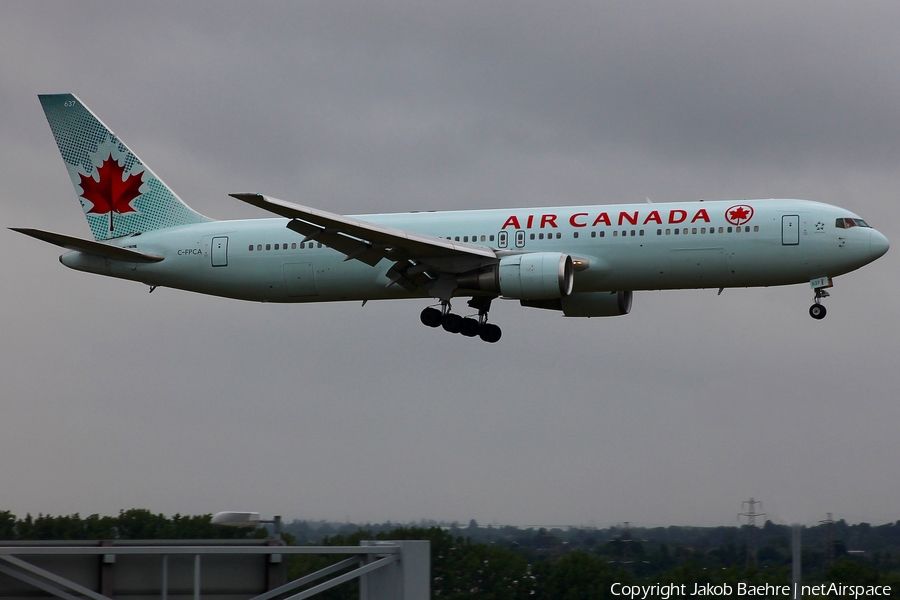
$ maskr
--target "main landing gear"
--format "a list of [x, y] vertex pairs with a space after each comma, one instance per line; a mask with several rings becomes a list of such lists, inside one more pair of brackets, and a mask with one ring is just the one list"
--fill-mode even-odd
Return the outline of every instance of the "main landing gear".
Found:
[[815, 319], [820, 320], [825, 317], [827, 312], [825, 306], [821, 304], [821, 299], [828, 297], [830, 294], [823, 288], [816, 288], [815, 291], [814, 304], [810, 307], [809, 312], [810, 316]]
[[441, 308], [428, 307], [423, 310], [420, 316], [421, 321], [424, 325], [434, 328], [440, 327], [451, 333], [458, 333], [467, 337], [480, 337], [484, 342], [495, 343], [501, 338], [502, 332], [498, 326], [487, 322], [490, 305], [492, 298], [486, 297], [474, 297], [467, 303], [470, 307], [478, 310], [477, 318], [465, 317], [452, 313], [449, 301], [441, 301]]

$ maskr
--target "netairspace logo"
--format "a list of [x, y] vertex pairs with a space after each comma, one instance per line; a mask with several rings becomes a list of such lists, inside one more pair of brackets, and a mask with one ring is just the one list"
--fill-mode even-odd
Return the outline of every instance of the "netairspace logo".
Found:
[[632, 600], [646, 600], [651, 599], [669, 600], [674, 597], [714, 597], [729, 596], [774, 597], [779, 596], [800, 598], [806, 596], [817, 596], [824, 595], [857, 599], [868, 597], [891, 596], [891, 586], [879, 586], [847, 585], [839, 583], [812, 585], [774, 585], [770, 584], [752, 585], [746, 583], [728, 584], [693, 584], [693, 589], [688, 593], [688, 584], [625, 585], [615, 582], [611, 587], [611, 595], [619, 597], [626, 597]]

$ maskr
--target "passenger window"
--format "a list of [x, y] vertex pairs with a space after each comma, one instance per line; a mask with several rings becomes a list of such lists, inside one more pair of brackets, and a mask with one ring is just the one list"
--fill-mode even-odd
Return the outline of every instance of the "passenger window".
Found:
[[639, 233], [640, 236], [643, 236], [644, 234], [644, 230], [640, 230]]
[[692, 228], [692, 234], [697, 234], [697, 228]]
[[257, 246], [257, 251], [261, 251], [262, 250], [262, 246], [263, 245], [259, 244]]
[[266, 244], [266, 251], [271, 250], [271, 244]]
[[577, 231], [573, 233], [573, 236], [576, 240], [578, 237], [578, 233]]
[[489, 237], [489, 241], [493, 242], [494, 240], [494, 236], [492, 233]]
[[533, 240], [535, 239], [535, 234], [533, 233], [531, 234], [530, 235], [530, 239]]
[[657, 229], [657, 235], [662, 235], [662, 229]]
[[463, 239], [464, 242], [468, 242], [469, 241], [469, 237], [468, 236], [464, 236]]
[[291, 245], [291, 249], [295, 249], [297, 248], [297, 244], [296, 243], [292, 243]]
[[541, 232], [538, 236], [539, 239], [543, 240], [544, 238], [544, 234], [542, 233]]
[[459, 236], [455, 236], [454, 241], [460, 241], [460, 240]]
[[596, 231], [591, 231], [591, 237], [594, 238], [596, 237]]
[[756, 232], [760, 231], [759, 230], [759, 226], [754, 226], [754, 227], [753, 231]]
[[320, 248], [324, 247], [323, 246], [322, 243], [317, 243], [317, 247]]
[[723, 233], [723, 227], [719, 227], [718, 229], [718, 233]]
[[635, 236], [635, 230], [631, 230], [630, 233], [630, 234], [632, 237]]
[[671, 230], [667, 228], [665, 232], [666, 235], [670, 235]]
[[561, 232], [557, 232], [556, 234], [556, 238], [559, 239], [561, 239]]
[[676, 228], [675, 230], [674, 228], [674, 233], [675, 235], [679, 235], [680, 231], [680, 230]]
[[600, 231], [600, 237], [605, 237], [605, 231]]
[[250, 245], [249, 246], [249, 251], [253, 251], [254, 248], [252, 244]]
[[279, 244], [275, 244], [274, 246], [274, 250], [279, 250]]
[[486, 238], [485, 239], [485, 235], [482, 235], [481, 237], [481, 241], [484, 242]]
[[618, 231], [616, 230], [613, 231], [613, 236], [616, 237], [618, 236]]
[[732, 233], [732, 227], [729, 226], [727, 229], [728, 234], [729, 233]]

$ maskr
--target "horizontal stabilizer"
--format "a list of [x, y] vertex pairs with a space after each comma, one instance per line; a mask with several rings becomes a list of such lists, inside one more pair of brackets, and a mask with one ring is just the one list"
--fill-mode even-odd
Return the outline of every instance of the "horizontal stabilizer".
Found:
[[102, 257], [107, 259], [133, 263], [153, 263], [162, 261], [165, 257], [156, 255], [144, 253], [133, 249], [123, 248], [100, 242], [86, 240], [65, 235], [28, 228], [9, 228], [12, 230], [58, 246], [64, 248]]

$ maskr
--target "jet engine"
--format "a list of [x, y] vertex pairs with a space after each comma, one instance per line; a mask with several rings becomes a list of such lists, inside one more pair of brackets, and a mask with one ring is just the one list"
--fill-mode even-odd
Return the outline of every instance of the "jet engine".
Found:
[[477, 271], [460, 275], [457, 279], [458, 286], [463, 289], [480, 291], [497, 294], [510, 298], [533, 300], [544, 300], [565, 298], [572, 293], [574, 281], [573, 261], [569, 255], [555, 252], [541, 252], [507, 256], [500, 259], [499, 263]]
[[625, 315], [629, 313], [632, 305], [633, 291], [619, 291], [617, 292], [580, 292], [558, 299], [536, 300], [525, 299], [519, 300], [522, 306], [562, 311], [565, 317], [600, 317]]

